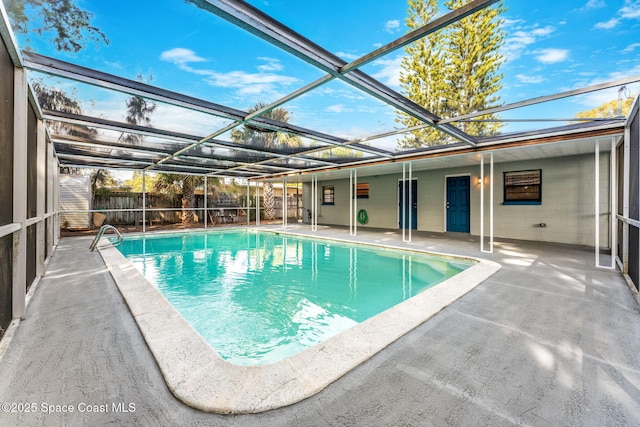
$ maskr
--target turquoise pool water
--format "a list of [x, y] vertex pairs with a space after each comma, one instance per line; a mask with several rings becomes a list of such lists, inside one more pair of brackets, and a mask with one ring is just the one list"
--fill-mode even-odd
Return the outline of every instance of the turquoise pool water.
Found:
[[352, 245], [325, 240], [293, 237], [289, 235], [242, 230], [227, 230], [204, 233], [171, 234], [139, 237], [127, 237], [118, 248], [182, 315], [205, 340], [227, 361], [241, 365], [262, 365], [282, 360], [331, 337], [441, 282], [474, 264], [470, 261], [360, 245]]

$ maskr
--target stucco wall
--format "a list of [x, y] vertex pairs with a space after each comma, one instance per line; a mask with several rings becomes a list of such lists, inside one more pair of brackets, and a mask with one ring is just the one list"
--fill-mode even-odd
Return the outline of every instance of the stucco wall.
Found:
[[[494, 237], [588, 245], [594, 246], [594, 155], [587, 155], [545, 159], [537, 159], [519, 162], [495, 163], [494, 168]], [[471, 234], [480, 235], [480, 185], [478, 181], [480, 170], [479, 166], [413, 172], [413, 177], [418, 183], [418, 231], [446, 232], [445, 211], [445, 184], [447, 176], [470, 175]], [[358, 183], [368, 182], [370, 186], [369, 199], [358, 199], [358, 209], [367, 209], [369, 223], [358, 227], [398, 229], [398, 182], [402, 177], [400, 173], [376, 176], [360, 176]], [[318, 186], [318, 224], [349, 225], [349, 179], [322, 181], [319, 175]], [[542, 169], [542, 205], [503, 205], [503, 172], [525, 170]], [[609, 204], [609, 154], [603, 152], [600, 163], [600, 177], [601, 245], [606, 247], [609, 240], [608, 220]], [[323, 186], [335, 186], [335, 206], [321, 205]], [[489, 234], [489, 187], [485, 183], [485, 234]], [[306, 209], [310, 208], [311, 184], [305, 183], [303, 193], [303, 202]], [[485, 174], [490, 173], [485, 163]], [[547, 225], [543, 228], [538, 225], [542, 223]]]

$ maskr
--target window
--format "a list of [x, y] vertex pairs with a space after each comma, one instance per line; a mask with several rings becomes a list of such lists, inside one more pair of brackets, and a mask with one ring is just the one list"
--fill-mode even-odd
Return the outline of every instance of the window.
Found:
[[541, 204], [541, 169], [536, 170], [511, 172], [504, 172], [504, 204]]
[[322, 189], [322, 204], [325, 205], [334, 205], [334, 187], [332, 186], [323, 186]]
[[357, 199], [365, 198], [369, 198], [369, 183], [358, 183], [356, 186], [355, 194]]

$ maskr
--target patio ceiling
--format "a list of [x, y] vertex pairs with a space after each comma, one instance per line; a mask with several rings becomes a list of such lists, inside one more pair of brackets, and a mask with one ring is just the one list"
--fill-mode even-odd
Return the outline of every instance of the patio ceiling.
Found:
[[[305, 175], [313, 171], [326, 171], [385, 164], [431, 158], [433, 153], [462, 154], [465, 159], [477, 158], [487, 147], [504, 145], [506, 137], [511, 141], [540, 140], [545, 125], [576, 120], [554, 117], [522, 121], [540, 122], [540, 130], [481, 138], [463, 132], [457, 125], [483, 115], [517, 109], [640, 81], [640, 75], [507, 104], [487, 110], [442, 119], [362, 70], [367, 65], [396, 51], [425, 36], [484, 8], [491, 6], [499, 0], [476, 0], [439, 17], [426, 25], [353, 60], [348, 62], [248, 3], [234, 0], [191, 0], [205, 13], [228, 22], [240, 30], [304, 62], [307, 72], [300, 80], [307, 83], [252, 112], [188, 95], [193, 90], [175, 91], [134, 80], [59, 59], [23, 50], [21, 60], [33, 79], [45, 82], [52, 78], [73, 88], [80, 98], [98, 100], [115, 94], [125, 100], [132, 96], [141, 97], [190, 122], [206, 123], [191, 130], [187, 124], [179, 129], [159, 123], [145, 126], [127, 123], [119, 116], [107, 116], [99, 109], [79, 114], [43, 109], [42, 113], [61, 165], [193, 174], [246, 179], [271, 179], [288, 175]], [[423, 123], [415, 127], [373, 130], [366, 136], [344, 137], [317, 129], [271, 119], [261, 116], [278, 107], [291, 105], [292, 100], [317, 93], [322, 89], [333, 90], [336, 84], [347, 93], [369, 98], [393, 112], [401, 111]], [[256, 144], [234, 141], [230, 132], [248, 125], [259, 132], [291, 134], [299, 138], [299, 145], [267, 147]], [[408, 150], [390, 146], [388, 142], [407, 133], [425, 127], [432, 127], [442, 134], [442, 145]], [[596, 136], [622, 127], [625, 118], [607, 119], [594, 118], [560, 130], [568, 134], [593, 131]], [[60, 131], [61, 124], [75, 125], [94, 130], [84, 135], [69, 136]], [[431, 164], [454, 165], [461, 160], [440, 158]]]

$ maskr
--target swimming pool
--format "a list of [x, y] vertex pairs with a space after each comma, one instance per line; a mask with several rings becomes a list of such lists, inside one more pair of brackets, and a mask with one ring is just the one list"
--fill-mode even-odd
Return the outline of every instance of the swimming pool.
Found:
[[218, 353], [225, 360], [238, 365], [260, 365], [279, 361], [321, 342], [394, 306], [472, 266], [475, 261], [328, 241], [310, 239], [267, 232], [240, 230], [127, 237], [118, 248]]
[[[167, 300], [117, 248], [102, 244], [97, 248], [142, 334], [171, 392], [187, 405], [207, 412], [224, 413], [255, 413], [290, 405], [318, 393], [330, 384], [360, 365], [470, 291], [501, 268], [499, 264], [485, 259], [474, 259], [477, 263], [452, 277], [388, 309], [286, 359], [264, 365], [248, 366], [229, 363], [220, 356]], [[381, 236], [357, 237], [370, 245], [384, 248], [409, 249], [404, 255], [423, 253], [420, 248], [428, 245], [428, 239], [420, 244], [400, 242], [391, 232]], [[318, 236], [303, 226], [290, 226], [285, 229], [275, 229], [282, 233]], [[350, 236], [342, 230], [325, 229], [322, 234], [331, 234], [334, 240], [352, 240]], [[450, 257], [469, 261], [469, 257]]]

